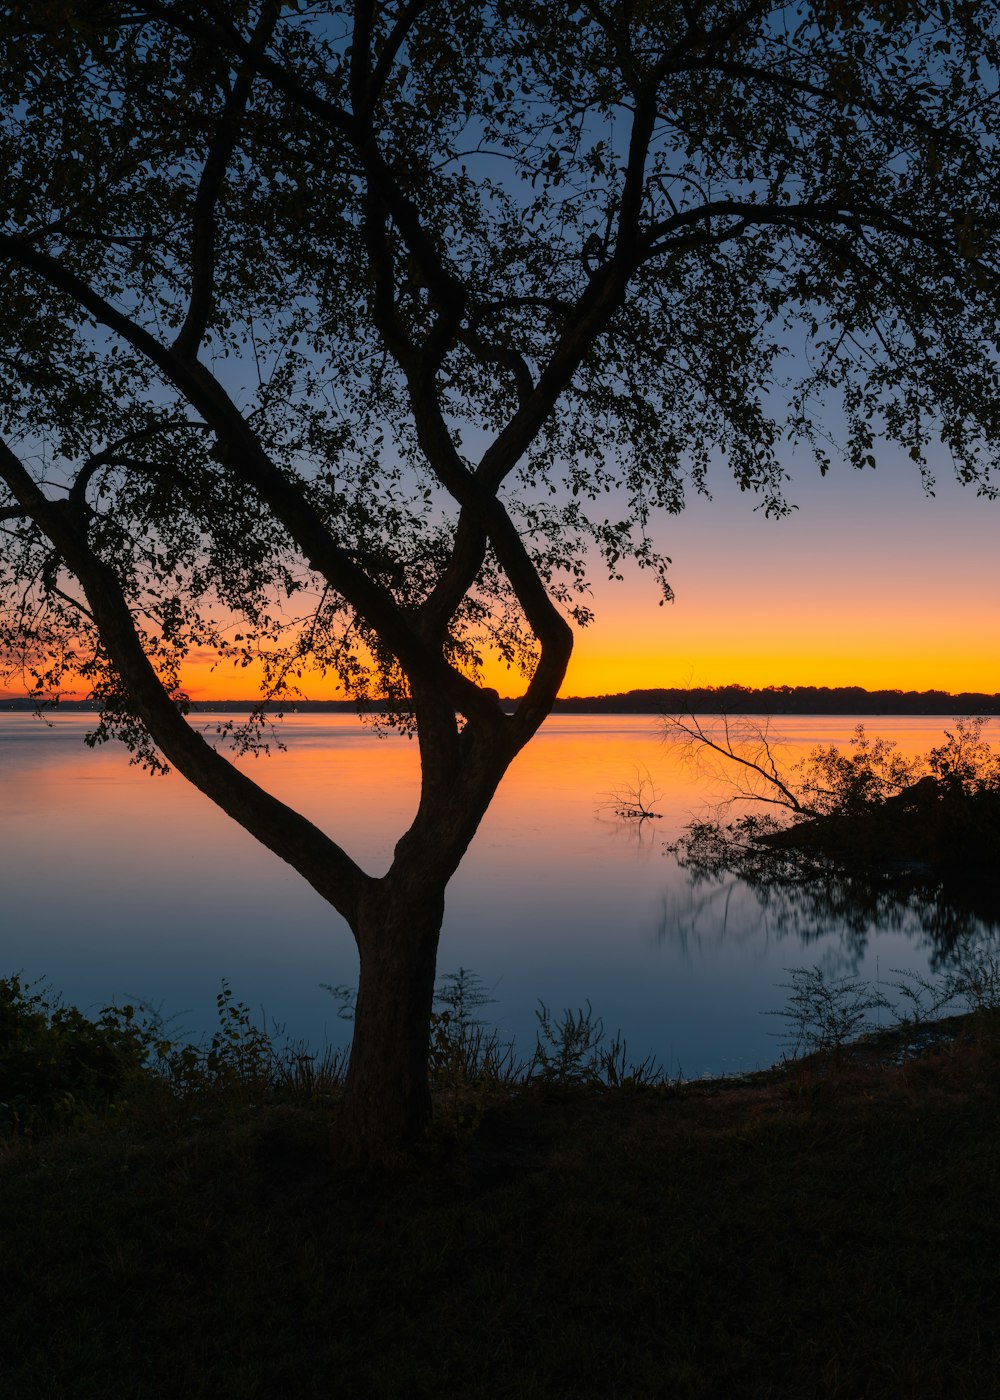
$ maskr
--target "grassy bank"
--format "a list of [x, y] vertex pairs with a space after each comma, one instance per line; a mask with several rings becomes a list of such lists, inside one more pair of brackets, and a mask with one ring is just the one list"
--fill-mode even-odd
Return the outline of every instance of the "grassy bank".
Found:
[[1000, 1255], [1000, 1018], [989, 1009], [957, 1018], [917, 1056], [901, 1053], [907, 1031], [735, 1083], [718, 1081], [633, 1090], [545, 1084], [441, 1091], [439, 1129], [412, 1163], [375, 1177], [337, 1171], [328, 1150], [336, 1096], [276, 1089], [256, 1101], [241, 1088], [133, 1101], [41, 1134], [7, 1135], [2, 1158], [2, 1291], [5, 1319], [0, 1391], [30, 1400], [152, 1400], [159, 1397], [566, 1397], [825, 1396], [993, 1396], [1000, 1340], [991, 1288]]

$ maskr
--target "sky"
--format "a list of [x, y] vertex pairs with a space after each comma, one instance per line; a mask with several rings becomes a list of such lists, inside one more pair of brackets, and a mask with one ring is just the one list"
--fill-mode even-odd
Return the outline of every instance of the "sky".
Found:
[[594, 599], [599, 621], [580, 638], [563, 693], [590, 694], [661, 685], [856, 685], [878, 688], [1000, 691], [1000, 503], [981, 498], [942, 469], [933, 498], [927, 496], [911, 462], [890, 459], [874, 471], [857, 472], [843, 466], [822, 479], [816, 470], [794, 472], [788, 496], [800, 507], [787, 518], [770, 521], [720, 472], [713, 486], [714, 500], [697, 499], [667, 525], [662, 542], [671, 559], [675, 602], [659, 609], [652, 584], [632, 578], [616, 590], [602, 587]]
[[[811, 464], [790, 465], [789, 497], [799, 508], [783, 519], [769, 519], [754, 509], [756, 498], [740, 492], [721, 464], [709, 478], [712, 500], [694, 496], [680, 515], [665, 519], [657, 541], [671, 558], [675, 602], [660, 607], [652, 578], [632, 571], [621, 584], [596, 579], [593, 601], [597, 621], [578, 634], [562, 695], [598, 695], [657, 686], [766, 685], [860, 686], [878, 689], [1000, 692], [1000, 503], [979, 497], [941, 466], [933, 498], [926, 495], [913, 463], [885, 452], [877, 470], [860, 472], [836, 465], [824, 479]], [[196, 700], [248, 698], [253, 692], [252, 672], [208, 668], [204, 663], [188, 667], [184, 686]], [[488, 669], [485, 680], [507, 696], [521, 693], [523, 680], [499, 664]], [[325, 699], [338, 695], [334, 681], [316, 678], [304, 686], [308, 698]]]
[[[694, 498], [681, 515], [665, 520], [656, 542], [673, 560], [674, 603], [661, 608], [653, 579], [631, 571], [623, 584], [595, 583], [595, 624], [579, 633], [562, 694], [589, 695], [655, 686], [760, 685], [856, 685], [879, 688], [1000, 691], [1000, 502], [985, 501], [953, 481], [947, 461], [939, 464], [937, 496], [928, 499], [913, 464], [895, 450], [882, 452], [878, 470], [859, 473], [840, 465], [823, 479], [813, 465], [791, 463], [790, 497], [801, 508], [786, 519], [770, 520], [754, 510], [754, 497], [739, 493], [720, 463], [710, 481], [715, 499]], [[181, 681], [195, 699], [245, 698], [253, 692], [253, 672], [209, 667], [203, 662], [190, 665]], [[505, 696], [520, 693], [524, 679], [497, 664], [484, 677]], [[305, 687], [310, 699], [336, 696], [335, 680], [314, 678]], [[627, 124], [610, 127], [610, 140], [621, 155]]]
[[[721, 463], [709, 479], [714, 499], [693, 498], [681, 515], [664, 520], [656, 544], [672, 557], [674, 603], [660, 607], [654, 580], [632, 571], [621, 585], [597, 579], [592, 601], [597, 621], [578, 636], [562, 694], [591, 695], [657, 686], [796, 685], [1000, 692], [1000, 503], [985, 500], [954, 482], [942, 453], [936, 496], [926, 496], [915, 466], [894, 449], [881, 451], [878, 470], [859, 473], [841, 464], [823, 479], [811, 463], [790, 464], [789, 498], [800, 506], [790, 517], [774, 520], [754, 511], [755, 497], [738, 492]], [[254, 691], [254, 672], [219, 668], [190, 664], [181, 682], [194, 699], [248, 698]], [[488, 667], [485, 680], [505, 695], [517, 695], [525, 680], [498, 664]], [[308, 698], [325, 699], [338, 695], [335, 680], [316, 678], [304, 683]]]
[[[913, 463], [887, 453], [876, 471], [835, 466], [824, 479], [812, 465], [790, 466], [789, 497], [799, 508], [784, 519], [767, 519], [719, 467], [709, 483], [713, 499], [693, 498], [682, 514], [665, 520], [659, 541], [671, 559], [675, 602], [660, 608], [653, 579], [633, 572], [620, 584], [597, 581], [593, 599], [597, 620], [578, 635], [563, 695], [596, 695], [657, 686], [759, 685], [859, 685], [869, 689], [1000, 691], [1000, 503], [977, 497], [974, 488], [959, 485], [942, 465], [933, 498], [926, 495]], [[194, 699], [242, 698], [248, 694], [248, 672], [209, 672], [204, 666], [189, 669], [185, 685]], [[485, 678], [504, 695], [517, 695], [524, 686], [517, 674], [497, 665]], [[309, 698], [332, 698], [334, 683], [318, 681], [307, 686]]]

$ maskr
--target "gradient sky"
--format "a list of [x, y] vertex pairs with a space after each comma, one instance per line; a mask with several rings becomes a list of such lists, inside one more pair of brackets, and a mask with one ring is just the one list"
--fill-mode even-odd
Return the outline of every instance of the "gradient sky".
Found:
[[[598, 620], [579, 635], [563, 694], [600, 694], [651, 686], [750, 685], [859, 685], [872, 688], [1000, 691], [1000, 503], [979, 498], [941, 468], [934, 498], [926, 495], [912, 462], [887, 454], [876, 472], [835, 467], [825, 479], [807, 465], [793, 471], [788, 497], [800, 507], [784, 520], [767, 519], [719, 467], [710, 483], [714, 499], [693, 498], [682, 514], [665, 522], [660, 541], [671, 558], [675, 603], [659, 608], [653, 581], [633, 572], [622, 585], [598, 581], [593, 598]], [[200, 668], [187, 678], [192, 696], [205, 699], [246, 694], [247, 673], [209, 674]], [[522, 687], [516, 674], [497, 666], [488, 678], [503, 694], [517, 694]], [[309, 685], [310, 697], [333, 696], [333, 683]]]
[[[621, 585], [597, 581], [593, 600], [598, 620], [578, 636], [563, 695], [601, 694], [643, 687], [721, 685], [858, 685], [870, 688], [1000, 691], [1000, 503], [979, 498], [941, 467], [934, 497], [925, 495], [915, 466], [900, 455], [885, 455], [877, 471], [856, 472], [837, 465], [825, 479], [810, 465], [792, 466], [788, 495], [800, 508], [784, 519], [770, 520], [754, 510], [755, 497], [741, 493], [720, 465], [709, 482], [714, 499], [692, 498], [682, 515], [664, 521], [659, 541], [671, 558], [675, 603], [660, 608], [652, 579], [632, 572]], [[196, 699], [244, 698], [252, 692], [252, 672], [191, 666], [184, 680]], [[524, 681], [497, 665], [487, 678], [503, 695], [519, 694]], [[337, 695], [334, 682], [316, 680], [305, 687], [311, 699]]]
[[581, 637], [563, 693], [585, 694], [651, 685], [847, 685], [881, 688], [1000, 691], [1000, 503], [980, 498], [942, 470], [934, 498], [926, 497], [913, 464], [896, 459], [864, 473], [841, 467], [822, 479], [816, 471], [795, 473], [788, 494], [800, 507], [784, 520], [768, 520], [720, 471], [712, 485], [714, 500], [695, 499], [665, 530], [664, 545], [673, 562], [674, 604], [658, 609], [653, 588], [640, 578], [597, 595], [598, 622]]

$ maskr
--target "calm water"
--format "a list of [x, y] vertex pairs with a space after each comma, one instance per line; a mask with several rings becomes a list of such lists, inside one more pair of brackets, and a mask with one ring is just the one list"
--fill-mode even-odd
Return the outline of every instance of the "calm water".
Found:
[[[693, 884], [663, 846], [722, 794], [659, 739], [655, 717], [570, 717], [552, 719], [513, 767], [450, 889], [438, 969], [473, 968], [493, 992], [489, 1017], [527, 1049], [533, 1044], [537, 999], [559, 1009], [591, 1003], [610, 1029], [620, 1027], [638, 1058], [652, 1050], [671, 1071], [692, 1075], [752, 1069], [778, 1058], [780, 1023], [763, 1013], [783, 1005], [787, 968], [812, 964], [885, 981], [897, 967], [925, 971], [937, 955], [914, 917], [863, 919], [853, 929], [801, 912], [784, 900], [764, 901], [737, 880]], [[199, 1036], [213, 1025], [214, 997], [224, 976], [239, 997], [315, 1045], [346, 1042], [350, 1031], [320, 983], [354, 983], [357, 961], [346, 925], [292, 872], [175, 775], [155, 779], [129, 766], [122, 747], [87, 750], [81, 739], [93, 719], [67, 713], [47, 727], [30, 715], [0, 714], [0, 858], [3, 882], [0, 972], [44, 976], [72, 1002], [95, 1009], [111, 1000], [143, 999], [177, 1016], [175, 1027]], [[256, 779], [319, 823], [371, 871], [381, 873], [417, 802], [416, 746], [401, 737], [380, 738], [350, 716], [292, 716], [282, 728], [288, 751], [247, 762]], [[634, 781], [636, 770], [652, 775], [663, 819], [638, 828], [617, 822], [602, 804], [613, 790]], [[794, 717], [780, 722], [790, 762], [818, 743], [847, 742], [856, 719]], [[866, 720], [868, 731], [894, 738], [911, 753], [941, 740], [940, 718]]]

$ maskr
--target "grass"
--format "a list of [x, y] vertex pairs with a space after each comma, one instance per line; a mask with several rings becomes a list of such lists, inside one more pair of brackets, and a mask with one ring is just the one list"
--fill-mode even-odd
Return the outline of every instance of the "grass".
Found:
[[141, 1094], [32, 1134], [8, 1134], [0, 1158], [0, 1295], [5, 1298], [0, 1393], [47, 1400], [267, 1397], [507, 1397], [525, 1400], [588, 1397], [953, 1397], [993, 1395], [1000, 1347], [991, 1288], [1000, 1255], [1000, 1014], [988, 1007], [951, 1019], [918, 1057], [903, 1053], [912, 1032], [905, 1027], [744, 1080], [622, 1088], [551, 1079], [459, 1086], [453, 1073], [439, 1091], [440, 1127], [407, 1167], [368, 1176], [334, 1169], [328, 1147], [336, 1098], [278, 1076], [265, 1094], [224, 1076], [181, 1094]]

